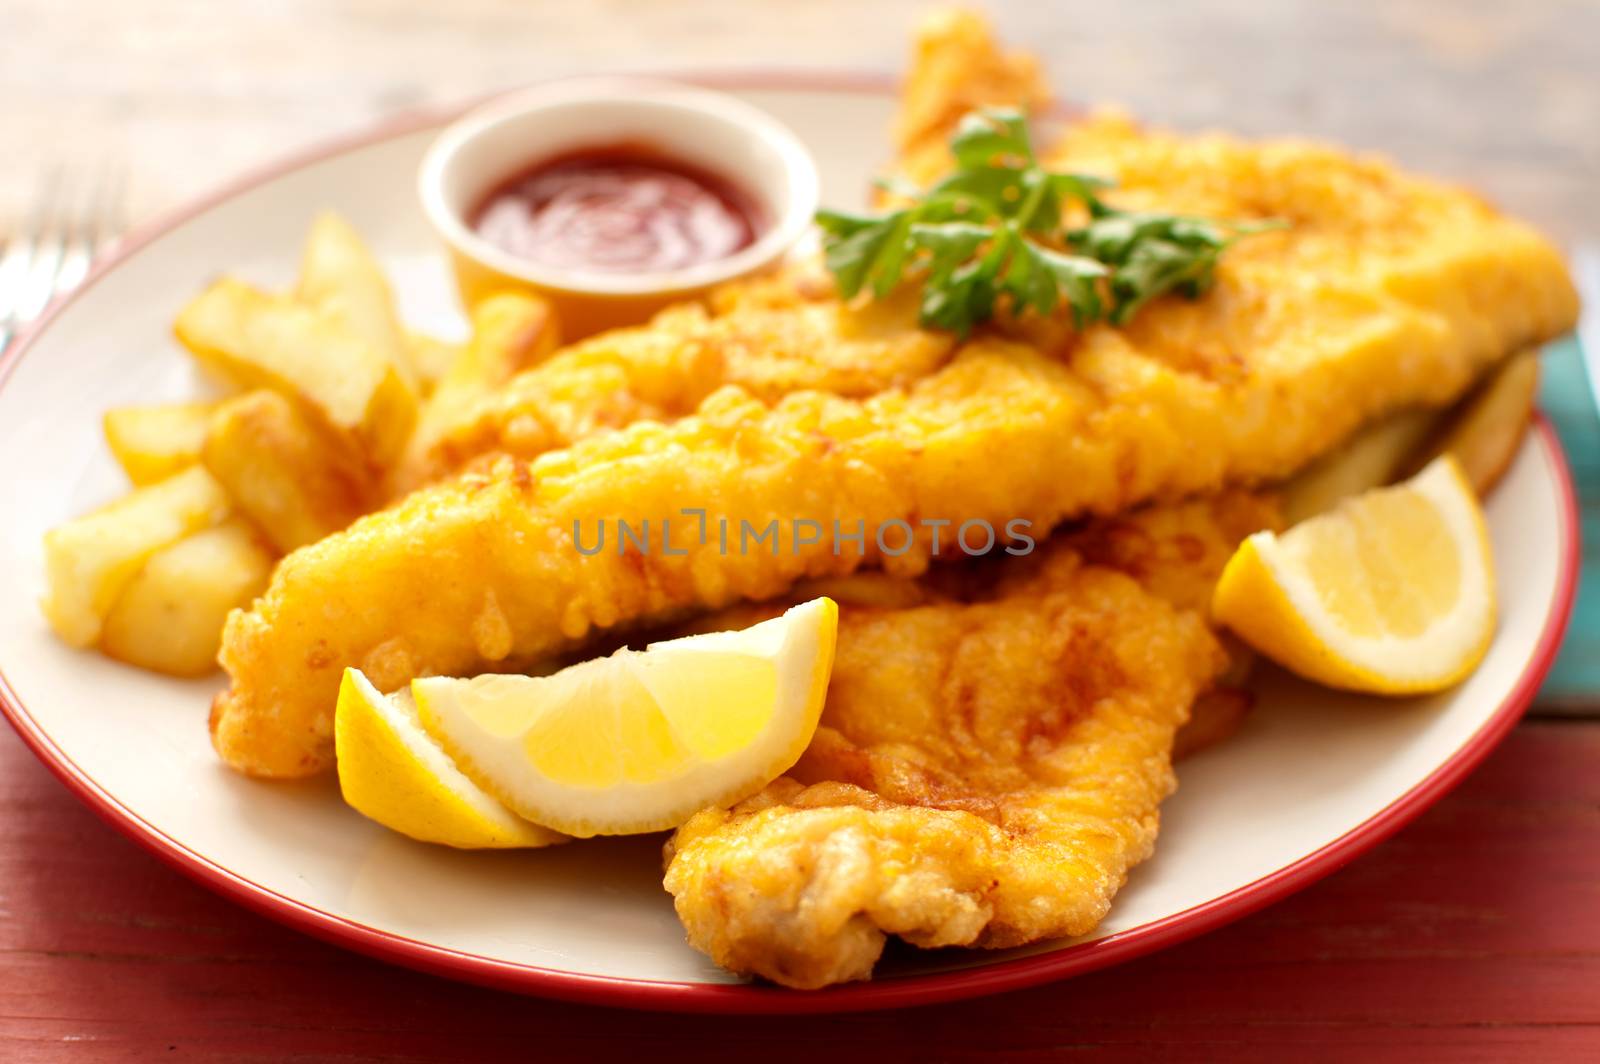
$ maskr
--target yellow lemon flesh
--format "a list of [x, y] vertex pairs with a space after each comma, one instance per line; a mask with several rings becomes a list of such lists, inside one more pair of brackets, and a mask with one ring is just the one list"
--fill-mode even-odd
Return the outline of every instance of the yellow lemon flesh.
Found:
[[625, 834], [670, 829], [705, 807], [730, 804], [754, 793], [793, 765], [809, 743], [823, 708], [838, 628], [835, 602], [820, 597], [745, 630], [707, 634], [651, 644], [643, 651], [624, 650], [541, 677], [491, 675], [468, 679], [434, 677], [415, 680], [411, 686], [422, 724], [473, 781], [521, 816], [571, 835]]
[[469, 780], [421, 727], [409, 691], [383, 696], [358, 669], [345, 669], [336, 708], [335, 735], [339, 783], [346, 802], [361, 813], [391, 829], [421, 841], [473, 849], [539, 847], [563, 841], [563, 836], [517, 816]]
[[1394, 695], [1437, 691], [1456, 684], [1472, 672], [1487, 651], [1495, 629], [1496, 605], [1492, 557], [1482, 513], [1456, 459], [1447, 455], [1435, 460], [1409, 481], [1363, 493], [1279, 535], [1264, 531], [1248, 538], [1229, 561], [1213, 597], [1213, 616], [1263, 653], [1302, 676], [1333, 687]]

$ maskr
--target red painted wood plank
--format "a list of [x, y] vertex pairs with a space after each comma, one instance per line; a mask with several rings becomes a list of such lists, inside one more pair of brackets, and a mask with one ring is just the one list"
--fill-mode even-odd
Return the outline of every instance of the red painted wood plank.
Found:
[[704, 1057], [709, 1049], [767, 1060], [862, 1056], [895, 1059], [1055, 1059], [1089, 1049], [1113, 1059], [1163, 1056], [1241, 1059], [1516, 1060], [1596, 1059], [1600, 1048], [1600, 723], [1526, 724], [1459, 791], [1379, 850], [1313, 888], [1238, 925], [1122, 968], [1032, 991], [909, 1012], [795, 1020], [658, 1016], [557, 1004], [471, 988], [381, 965], [282, 929], [194, 886], [100, 824], [48, 776], [7, 732], [0, 747], [0, 1055], [7, 1061], [182, 1059], [262, 1061], [590, 1058], [621, 1052], [652, 1060]]

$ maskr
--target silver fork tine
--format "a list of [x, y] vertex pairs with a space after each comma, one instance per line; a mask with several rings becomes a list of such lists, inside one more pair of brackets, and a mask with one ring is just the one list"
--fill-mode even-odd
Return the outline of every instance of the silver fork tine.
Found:
[[42, 215], [42, 226], [33, 236], [34, 252], [14, 313], [20, 324], [31, 321], [41, 313], [55, 292], [55, 280], [65, 253], [70, 219], [73, 212], [71, 190], [58, 168], [48, 191], [50, 206]]
[[46, 217], [51, 210], [59, 176], [59, 168], [52, 168], [44, 182], [36, 189], [33, 203], [16, 236], [8, 240], [4, 257], [0, 259], [0, 327], [14, 328], [19, 322], [27, 282], [32, 272], [38, 236], [46, 226]]
[[52, 294], [62, 294], [76, 287], [84, 279], [96, 250], [100, 220], [111, 179], [109, 169], [104, 167], [85, 187], [79, 208], [71, 213], [65, 224], [62, 251], [52, 286]]
[[116, 237], [122, 226], [124, 174], [120, 166], [108, 164], [89, 178], [87, 183], [68, 183], [60, 165], [49, 170], [42, 181], [32, 209], [16, 235], [5, 242], [0, 261], [0, 353], [7, 348], [21, 327], [38, 317], [55, 297], [81, 285], [96, 255]]
[[5, 254], [0, 260], [0, 354], [6, 350], [26, 319], [24, 315], [28, 284], [33, 275], [40, 235], [48, 224], [46, 220], [52, 206], [58, 185], [59, 169], [54, 167], [36, 192], [33, 204], [17, 235], [7, 242]]
[[13, 310], [17, 303], [23, 279], [26, 275], [32, 252], [32, 243], [29, 237], [19, 234], [6, 242], [4, 253], [0, 258], [0, 328], [12, 323]]

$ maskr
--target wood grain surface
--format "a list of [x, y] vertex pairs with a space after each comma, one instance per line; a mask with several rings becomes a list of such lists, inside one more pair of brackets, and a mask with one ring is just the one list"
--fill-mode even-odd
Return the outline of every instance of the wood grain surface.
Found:
[[1095, 1051], [1095, 1059], [1363, 1060], [1540, 1061], [1600, 1058], [1600, 772], [1600, 723], [1523, 724], [1467, 783], [1382, 847], [1299, 895], [1220, 931], [1128, 965], [1050, 986], [969, 1002], [888, 1013], [790, 1019], [653, 1015], [555, 1003], [463, 986], [370, 961], [271, 924], [194, 885], [103, 825], [49, 776], [8, 730], [0, 741], [0, 1059], [10, 1062], [168, 1060], [262, 1061], [451, 1060], [1050, 1060]]

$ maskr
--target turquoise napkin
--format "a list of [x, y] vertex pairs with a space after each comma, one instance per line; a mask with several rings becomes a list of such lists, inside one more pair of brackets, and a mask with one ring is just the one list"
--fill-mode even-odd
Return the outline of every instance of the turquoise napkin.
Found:
[[1574, 609], [1563, 648], [1538, 698], [1537, 709], [1552, 712], [1588, 712], [1600, 716], [1600, 588], [1594, 578], [1600, 558], [1600, 425], [1576, 338], [1568, 338], [1551, 345], [1544, 354], [1540, 403], [1554, 425], [1568, 456], [1579, 500], [1583, 534], [1583, 567]]

